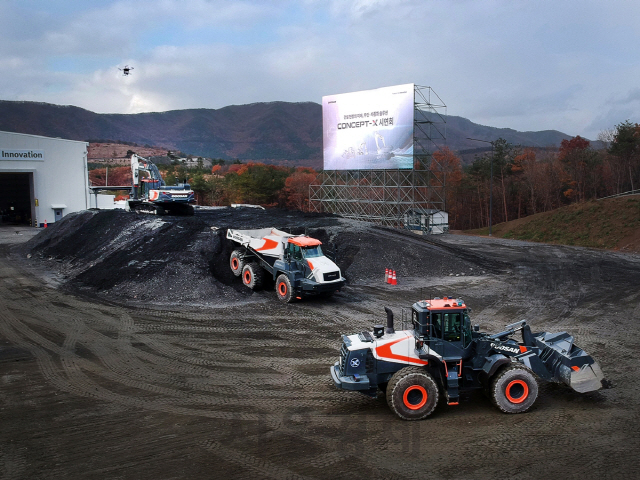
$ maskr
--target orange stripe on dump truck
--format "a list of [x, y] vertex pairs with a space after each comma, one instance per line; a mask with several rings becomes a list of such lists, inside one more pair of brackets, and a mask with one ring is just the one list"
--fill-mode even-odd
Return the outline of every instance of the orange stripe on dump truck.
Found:
[[274, 240], [268, 239], [265, 238], [265, 244], [261, 247], [256, 249], [256, 251], [269, 250], [277, 247], [278, 246], [278, 242]]
[[293, 237], [288, 239], [288, 242], [301, 247], [317, 246], [322, 244], [323, 243], [318, 240], [313, 238], [307, 237]]

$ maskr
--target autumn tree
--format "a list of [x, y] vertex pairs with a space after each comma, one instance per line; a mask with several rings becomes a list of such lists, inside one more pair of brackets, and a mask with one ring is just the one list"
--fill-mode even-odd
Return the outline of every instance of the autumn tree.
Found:
[[229, 190], [230, 199], [234, 203], [272, 204], [277, 201], [279, 191], [284, 187], [286, 178], [290, 171], [288, 168], [258, 163], [248, 163], [250, 164], [240, 165], [236, 172], [231, 167], [225, 178], [225, 183]]
[[612, 141], [607, 152], [617, 158], [623, 168], [628, 171], [628, 176], [630, 189], [634, 190], [639, 183], [640, 167], [640, 124], [634, 124], [627, 120], [620, 124], [616, 125]]
[[291, 175], [286, 178], [284, 187], [280, 193], [280, 197], [284, 205], [289, 208], [304, 211], [309, 211], [309, 187], [315, 180], [317, 176], [314, 170], [310, 169], [299, 168]]
[[538, 170], [536, 162], [536, 154], [534, 149], [530, 148], [526, 148], [523, 152], [515, 156], [511, 168], [511, 172], [516, 176], [518, 185], [518, 213], [517, 218], [521, 218], [522, 214], [522, 203], [524, 198], [528, 198], [528, 204], [531, 210], [531, 213], [535, 214], [537, 209], [537, 189], [539, 178], [537, 174]]
[[94, 169], [89, 171], [89, 180], [92, 186], [106, 186], [107, 184], [111, 186], [130, 186], [132, 182], [132, 175], [130, 167], [122, 166], [124, 167], [109, 167]]
[[564, 169], [565, 175], [563, 179], [566, 186], [564, 194], [568, 199], [575, 199], [579, 201], [595, 197], [597, 193], [598, 184], [597, 167], [600, 163], [600, 158], [597, 154], [591, 147], [589, 141], [579, 136], [577, 136], [570, 140], [562, 140], [558, 155], [558, 157]]
[[205, 174], [197, 172], [189, 180], [190, 185], [196, 196], [196, 202], [200, 205], [220, 205], [224, 198], [224, 181], [222, 178], [209, 174]]
[[445, 194], [445, 211], [446, 209], [453, 224], [459, 209], [458, 197], [456, 194], [456, 190], [462, 179], [462, 170], [461, 159], [446, 146], [432, 153], [432, 160], [430, 166], [430, 170], [436, 180], [436, 184], [440, 185], [444, 188]]
[[[480, 218], [488, 219], [490, 214], [493, 215], [492, 224], [499, 211], [495, 209], [491, 212], [490, 204], [500, 199], [502, 204], [502, 221], [508, 221], [510, 217], [509, 212], [509, 207], [512, 203], [510, 198], [513, 188], [510, 177], [514, 158], [519, 154], [520, 148], [509, 143], [503, 137], [492, 142], [492, 151], [476, 158], [467, 171], [472, 178], [477, 190]], [[488, 221], [483, 221], [483, 224], [488, 224]]]

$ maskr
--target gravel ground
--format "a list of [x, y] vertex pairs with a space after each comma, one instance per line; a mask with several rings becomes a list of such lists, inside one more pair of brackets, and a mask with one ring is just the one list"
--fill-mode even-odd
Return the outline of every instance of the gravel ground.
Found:
[[[23, 244], [0, 246], [0, 478], [333, 478], [421, 478], [438, 479], [519, 478], [627, 478], [640, 468], [638, 350], [640, 306], [640, 256], [460, 235], [424, 237], [333, 217], [274, 211], [220, 209], [188, 218], [150, 217], [120, 212], [86, 212], [69, 217]], [[525, 317], [535, 330], [568, 331], [600, 364], [612, 388], [582, 395], [560, 385], [542, 384], [538, 401], [526, 415], [502, 415], [482, 394], [473, 394], [456, 406], [440, 405], [427, 421], [403, 422], [391, 413], [381, 395], [376, 399], [334, 389], [327, 370], [337, 357], [341, 334], [359, 332], [385, 320], [384, 305], [392, 307], [400, 324], [403, 311], [418, 299], [445, 294], [463, 298], [472, 308], [472, 320], [491, 332]], [[311, 299], [293, 304], [280, 304], [272, 290], [250, 293], [228, 271], [229, 246], [222, 236], [225, 228], [253, 228], [270, 226], [307, 232], [334, 246], [348, 285], [331, 299]], [[383, 284], [384, 268], [396, 269], [398, 286]]]

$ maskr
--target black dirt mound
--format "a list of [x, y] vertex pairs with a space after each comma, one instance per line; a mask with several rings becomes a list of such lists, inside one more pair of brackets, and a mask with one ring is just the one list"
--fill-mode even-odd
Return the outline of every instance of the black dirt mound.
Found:
[[[63, 275], [65, 288], [113, 301], [143, 302], [155, 305], [225, 305], [243, 301], [256, 294], [242, 285], [229, 269], [229, 256], [235, 245], [226, 238], [227, 228], [248, 229], [274, 227], [297, 234], [305, 233], [322, 241], [324, 247], [336, 260], [350, 284], [379, 284], [386, 267], [395, 270], [400, 278], [410, 277], [429, 278], [457, 274], [478, 274], [483, 267], [472, 259], [465, 258], [428, 239], [362, 222], [340, 219], [336, 216], [276, 210], [222, 208], [202, 211], [191, 217], [142, 215], [118, 210], [98, 212], [87, 211], [69, 215], [27, 242], [21, 250], [33, 260], [42, 262]], [[274, 300], [276, 296], [257, 292], [256, 300]]]

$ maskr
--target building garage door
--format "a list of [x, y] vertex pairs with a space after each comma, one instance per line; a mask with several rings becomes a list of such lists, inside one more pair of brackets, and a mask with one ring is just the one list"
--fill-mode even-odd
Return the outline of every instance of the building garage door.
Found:
[[34, 205], [32, 198], [33, 173], [6, 173], [0, 172], [0, 211], [2, 223], [7, 224], [31, 224], [32, 216], [32, 205]]

